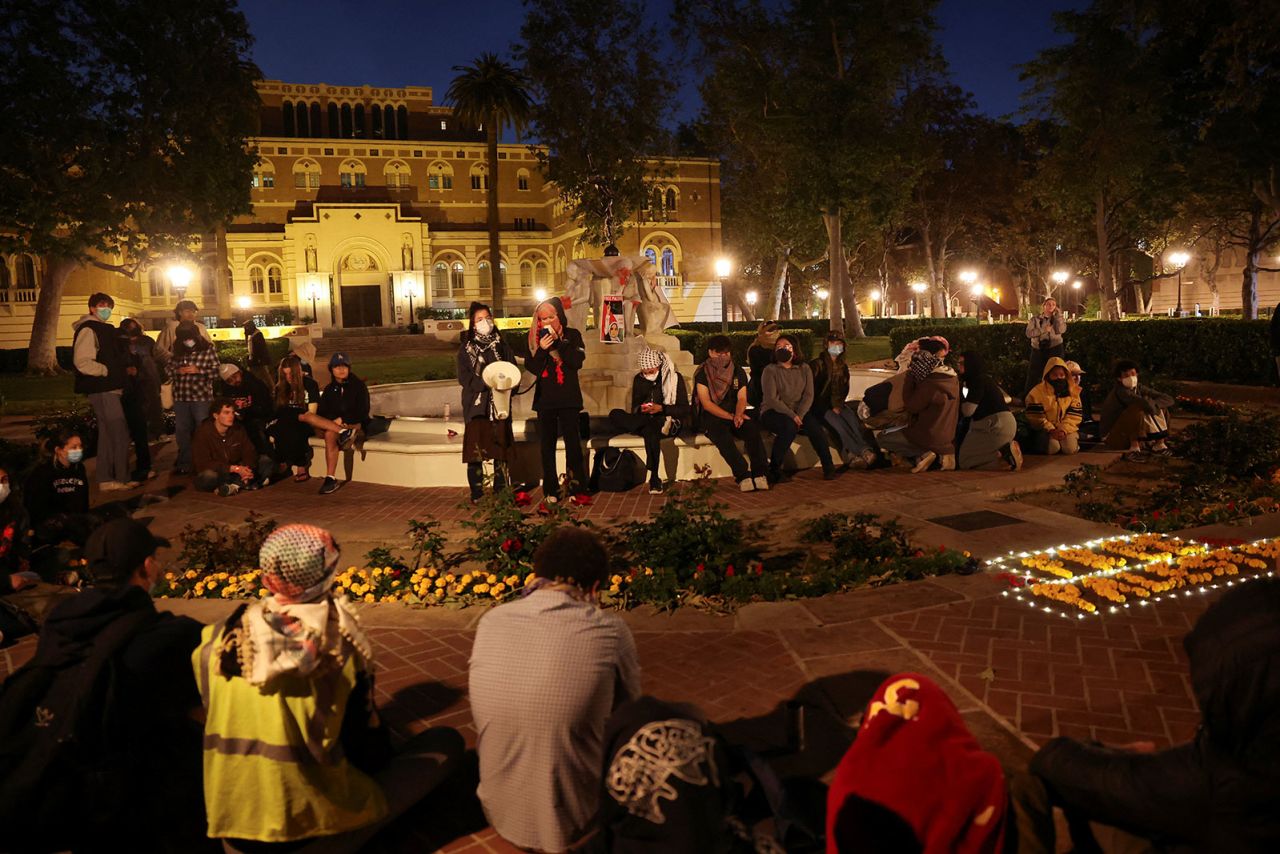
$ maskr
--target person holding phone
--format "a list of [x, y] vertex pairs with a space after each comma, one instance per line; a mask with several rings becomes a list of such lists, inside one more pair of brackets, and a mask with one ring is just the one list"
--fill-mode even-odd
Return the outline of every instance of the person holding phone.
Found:
[[1056, 357], [1065, 359], [1064, 336], [1067, 325], [1055, 299], [1050, 297], [1043, 302], [1041, 313], [1029, 319], [1026, 328], [1026, 335], [1030, 341], [1032, 353], [1028, 370], [1025, 390], [1029, 391], [1041, 383], [1046, 364], [1050, 358]]
[[560, 492], [555, 453], [557, 439], [563, 438], [570, 494], [574, 494], [586, 488], [587, 481], [579, 430], [579, 418], [583, 405], [578, 373], [585, 361], [585, 346], [581, 333], [569, 326], [561, 297], [554, 297], [537, 305], [529, 334], [529, 357], [525, 366], [536, 378], [533, 408], [537, 413], [542, 467], [544, 500], [552, 504], [560, 498]]
[[631, 410], [613, 409], [609, 416], [611, 423], [622, 432], [638, 435], [644, 438], [650, 494], [662, 494], [664, 487], [660, 472], [661, 454], [661, 439], [677, 435], [691, 410], [688, 394], [683, 380], [669, 357], [662, 350], [646, 349], [639, 354], [631, 392]]

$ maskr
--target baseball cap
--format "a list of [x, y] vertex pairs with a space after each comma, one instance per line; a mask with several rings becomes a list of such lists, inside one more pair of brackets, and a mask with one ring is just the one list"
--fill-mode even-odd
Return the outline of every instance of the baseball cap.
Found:
[[171, 545], [168, 540], [153, 535], [145, 525], [131, 518], [118, 518], [105, 523], [94, 530], [86, 540], [83, 555], [87, 562], [86, 571], [92, 582], [99, 584], [123, 584], [132, 576], [148, 557], [154, 555], [158, 548]]
[[351, 363], [346, 353], [340, 352], [336, 352], [329, 358], [328, 367], [331, 371], [335, 366], [344, 365], [350, 367]]
[[1087, 373], [1076, 361], [1069, 361], [1064, 364], [1069, 374], [1083, 374]]
[[241, 372], [241, 370], [237, 364], [224, 362], [219, 365], [218, 369], [219, 375], [223, 381], [229, 380], [230, 376]]

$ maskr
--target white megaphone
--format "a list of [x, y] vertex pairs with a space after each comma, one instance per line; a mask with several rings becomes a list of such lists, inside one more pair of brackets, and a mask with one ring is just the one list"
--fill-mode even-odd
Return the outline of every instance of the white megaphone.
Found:
[[510, 416], [510, 405], [511, 391], [519, 386], [521, 375], [520, 368], [511, 362], [499, 361], [487, 365], [482, 371], [482, 379], [493, 392], [493, 406], [496, 420], [507, 420]]

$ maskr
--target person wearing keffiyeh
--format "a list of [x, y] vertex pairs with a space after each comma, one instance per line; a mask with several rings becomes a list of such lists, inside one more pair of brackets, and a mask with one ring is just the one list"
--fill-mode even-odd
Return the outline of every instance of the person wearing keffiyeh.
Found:
[[946, 345], [934, 339], [921, 339], [917, 351], [912, 355], [903, 386], [904, 405], [910, 417], [907, 425], [901, 429], [887, 430], [878, 435], [878, 441], [885, 452], [910, 463], [913, 473], [925, 472], [939, 459], [943, 470], [955, 469], [955, 436], [959, 413], [959, 385], [956, 373], [943, 362]]
[[656, 349], [645, 349], [638, 354], [637, 365], [639, 369], [633, 380], [631, 396], [631, 410], [613, 409], [608, 417], [619, 431], [644, 437], [650, 494], [662, 494], [663, 484], [660, 472], [660, 442], [665, 437], [676, 435], [690, 412], [688, 395], [683, 379], [666, 353]]
[[469, 329], [463, 335], [457, 358], [458, 381], [461, 386], [462, 408], [464, 423], [463, 458], [466, 463], [472, 502], [479, 500], [484, 494], [483, 460], [492, 460], [494, 464], [493, 489], [498, 492], [505, 488], [507, 481], [506, 457], [514, 442], [511, 418], [497, 420], [494, 415], [492, 391], [481, 376], [486, 366], [501, 361], [514, 363], [514, 355], [510, 347], [503, 339], [493, 319], [489, 306], [474, 301], [469, 308]]

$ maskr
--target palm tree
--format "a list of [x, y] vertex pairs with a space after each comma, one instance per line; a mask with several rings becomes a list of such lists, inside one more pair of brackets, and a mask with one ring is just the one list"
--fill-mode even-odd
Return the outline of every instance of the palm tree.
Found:
[[454, 107], [455, 116], [463, 127], [482, 127], [486, 134], [488, 169], [487, 203], [488, 207], [489, 261], [494, 307], [497, 312], [503, 312], [505, 283], [502, 271], [499, 234], [500, 228], [498, 197], [498, 138], [508, 125], [520, 133], [527, 127], [533, 111], [525, 79], [513, 66], [502, 60], [495, 54], [485, 52], [470, 66], [454, 66], [453, 70], [460, 73], [452, 81], [445, 97], [446, 102]]

